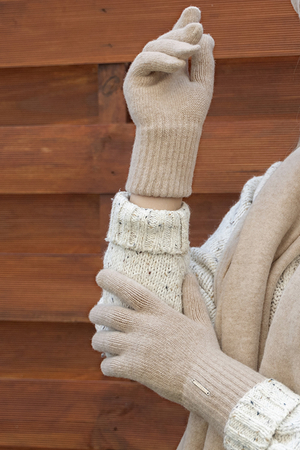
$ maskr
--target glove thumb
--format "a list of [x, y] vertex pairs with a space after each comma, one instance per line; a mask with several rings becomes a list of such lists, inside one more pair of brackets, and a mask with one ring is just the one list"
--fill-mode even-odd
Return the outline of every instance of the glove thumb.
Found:
[[186, 316], [194, 321], [202, 323], [205, 326], [212, 326], [206, 306], [199, 287], [198, 282], [194, 274], [190, 273], [186, 275], [183, 284], [183, 312]]

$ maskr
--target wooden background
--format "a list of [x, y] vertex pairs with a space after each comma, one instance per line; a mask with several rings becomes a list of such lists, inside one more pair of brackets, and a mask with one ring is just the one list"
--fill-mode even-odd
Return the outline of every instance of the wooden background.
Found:
[[[88, 322], [88, 312], [102, 294], [93, 279], [101, 266], [112, 195], [124, 188], [134, 136], [134, 127], [128, 115], [122, 93], [122, 84], [128, 65], [147, 42], [170, 29], [188, 3], [180, 0], [167, 1], [73, 0], [0, 0], [0, 274], [0, 449], [21, 450], [45, 449], [82, 450], [170, 450], [175, 449], [186, 424], [187, 413], [180, 407], [166, 401], [134, 382], [105, 378], [99, 370], [100, 356], [89, 346], [95, 328]], [[253, 175], [260, 175], [273, 162], [286, 156], [297, 144], [300, 126], [300, 22], [288, 0], [203, 0], [194, 5], [201, 7], [204, 30], [215, 38], [216, 80], [214, 97], [201, 142], [193, 188], [195, 193], [187, 200], [192, 209], [191, 244], [198, 245], [215, 229], [220, 219], [237, 198], [243, 183]]]

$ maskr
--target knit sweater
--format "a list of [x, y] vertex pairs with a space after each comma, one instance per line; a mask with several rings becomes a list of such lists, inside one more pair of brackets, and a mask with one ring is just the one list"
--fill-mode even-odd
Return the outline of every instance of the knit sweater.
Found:
[[[160, 211], [141, 208], [129, 202], [129, 193], [121, 192], [116, 195], [113, 203], [107, 240], [109, 244], [104, 259], [104, 267], [114, 268], [141, 283], [157, 294], [160, 298], [176, 310], [181, 311], [181, 286], [186, 273], [191, 270], [196, 275], [212, 321], [214, 323], [216, 310], [214, 299], [214, 277], [225, 246], [234, 230], [253, 202], [264, 184], [280, 163], [275, 163], [263, 177], [255, 177], [246, 183], [238, 203], [232, 207], [224, 218], [216, 232], [199, 248], [189, 248], [188, 232], [189, 224], [189, 208], [184, 202], [178, 211]], [[242, 449], [267, 449], [271, 450], [300, 449], [300, 397], [281, 383], [268, 379], [253, 388], [240, 400], [231, 413], [224, 431], [224, 447], [229, 450]], [[300, 262], [300, 257], [297, 257], [285, 270], [279, 279], [272, 298], [270, 321], [271, 322], [282, 294], [290, 279]], [[104, 291], [99, 303], [120, 304], [119, 299]]]

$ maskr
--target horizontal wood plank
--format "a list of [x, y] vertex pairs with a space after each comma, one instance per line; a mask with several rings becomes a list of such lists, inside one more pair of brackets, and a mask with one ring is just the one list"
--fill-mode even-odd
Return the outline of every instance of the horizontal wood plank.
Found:
[[94, 324], [68, 323], [26, 322], [10, 322], [0, 322], [0, 378], [19, 378], [52, 379], [95, 380], [106, 379], [100, 369], [101, 355], [92, 349], [91, 339], [95, 332]]
[[228, 59], [217, 61], [216, 68], [214, 91], [213, 98], [208, 116], [223, 118], [230, 117], [245, 119], [247, 118], [264, 119], [276, 118], [293, 120], [299, 118], [300, 88], [300, 71], [299, 56], [294, 57], [255, 58], [241, 59]]
[[31, 321], [74, 322], [88, 322], [88, 314], [90, 310], [97, 302], [101, 295], [101, 289], [96, 285], [95, 278], [102, 265], [101, 257], [94, 255], [53, 255], [19, 254], [0, 254], [0, 263], [2, 268], [0, 278], [0, 308], [2, 320]]
[[0, 321], [0, 379], [13, 378], [51, 379], [86, 380], [106, 380], [129, 381], [127, 380], [104, 376], [100, 368], [100, 364], [102, 360], [101, 354], [93, 349], [91, 345], [92, 336], [96, 333], [95, 327], [92, 323], [30, 322]]
[[[0, 150], [1, 178], [0, 183], [0, 193], [112, 193], [124, 188], [128, 172], [135, 131], [134, 124], [114, 124], [110, 125], [15, 127], [13, 134], [8, 126], [0, 128], [0, 139], [2, 143]], [[297, 145], [299, 133], [299, 122], [295, 120], [274, 119], [218, 120], [210, 117], [205, 123], [196, 165], [193, 189], [194, 193], [206, 193], [239, 192], [244, 184], [251, 176], [263, 174], [270, 164], [287, 156]]]
[[[0, 151], [0, 162], [2, 169], [2, 178], [0, 182], [0, 193], [62, 193], [113, 192], [122, 186], [120, 176], [115, 176], [121, 172], [124, 180], [124, 170], [128, 164], [135, 131], [133, 125], [127, 124], [110, 125], [58, 126], [14, 127], [13, 134], [11, 127], [0, 127], [0, 137], [2, 144]], [[115, 178], [117, 179], [116, 183], [111, 183]]]
[[103, 193], [116, 192], [124, 183], [125, 173], [128, 167], [135, 130], [133, 124], [118, 124], [114, 125], [90, 125], [76, 126], [70, 125], [26, 127], [14, 127], [13, 133], [11, 127], [0, 127], [0, 139], [2, 143], [0, 150], [0, 163], [2, 170], [2, 176], [0, 182], [0, 192], [5, 193]]
[[98, 65], [93, 65], [54, 67], [12, 68], [1, 68], [0, 73], [0, 126], [30, 125], [56, 124], [61, 123], [86, 124], [98, 122]]
[[94, 194], [52, 195], [0, 195], [0, 252], [15, 253], [100, 253], [101, 247], [99, 204], [100, 197]]
[[[79, 0], [75, 3], [70, 0], [61, 1], [57, 0], [20, 0], [16, 2], [9, 2], [2, 0], [0, 4], [1, 12], [0, 37], [0, 67], [25, 66], [41, 66], [74, 64], [130, 62], [147, 42], [170, 30], [182, 11], [188, 5], [182, 0], [173, 0], [171, 10], [168, 3], [163, 4], [157, 0], [140, 4], [133, 0], [125, 2], [114, 0], [99, 3], [92, 0]], [[300, 43], [299, 20], [290, 3], [279, 0], [253, 0], [249, 3], [238, 0], [228, 0], [224, 2], [212, 2], [208, 0], [202, 0], [201, 5], [204, 30], [212, 35], [216, 40], [215, 58], [298, 55]]]
[[123, 93], [123, 81], [125, 77], [127, 69], [127, 64], [100, 64], [98, 71], [98, 81], [99, 85], [98, 92], [99, 114], [99, 123], [124, 123], [128, 121], [128, 113]]
[[[88, 322], [88, 313], [92, 306], [99, 300], [101, 293], [95, 282], [95, 276], [102, 267], [102, 257], [107, 246], [104, 238], [107, 231], [112, 195], [101, 196], [100, 207], [101, 222], [99, 243], [100, 247], [100, 255], [92, 254], [87, 255], [75, 254], [29, 254], [0, 253], [0, 260], [2, 268], [0, 279], [0, 307], [2, 320], [27, 321]], [[238, 194], [193, 194], [188, 200], [191, 210], [191, 245], [197, 246], [202, 244], [217, 227], [222, 218], [232, 205], [238, 198]], [[50, 219], [45, 231], [51, 230], [51, 223]], [[55, 242], [54, 249], [59, 250], [59, 242]], [[19, 218], [20, 222], [22, 215], [20, 212]]]
[[[9, 449], [6, 447], [3, 449], [2, 445], [1, 444], [0, 449], [2, 450], [36, 450], [36, 447], [24, 447], [22, 444], [22, 448], [13, 446], [12, 448], [10, 445]], [[52, 447], [47, 447], [46, 449], [44, 446], [42, 450], [56, 450]], [[76, 450], [72, 448], [73, 449], [68, 448], [63, 450]]]
[[200, 144], [193, 182], [193, 193], [239, 193], [246, 181], [252, 177], [262, 175], [272, 163], [285, 159], [295, 148], [299, 139], [299, 123], [295, 121], [265, 120], [254, 120], [242, 121], [235, 121], [221, 122], [217, 121], [206, 122]]
[[[1, 446], [0, 445], [0, 449], [3, 450], [36, 450], [36, 447], [29, 446], [31, 447], [25, 446], [27, 447], [22, 446], [21, 448], [18, 446], [10, 446], [9, 449], [6, 445], [5, 447]], [[57, 450], [52, 447], [51, 448], [47, 447], [48, 448], [43, 447], [42, 450]], [[63, 449], [66, 450], [74, 450], [76, 449], [72, 449], [68, 448], [70, 449]]]
[[49, 444], [56, 449], [76, 449], [80, 450], [99, 449], [122, 450], [126, 449], [137, 450], [151, 450], [156, 447], [162, 450], [173, 450], [179, 442], [187, 420], [187, 411], [178, 405], [161, 398], [146, 388], [134, 382], [84, 381], [35, 380], [9, 380], [0, 380], [0, 400], [2, 406], [0, 410], [0, 448], [19, 447], [49, 448]]

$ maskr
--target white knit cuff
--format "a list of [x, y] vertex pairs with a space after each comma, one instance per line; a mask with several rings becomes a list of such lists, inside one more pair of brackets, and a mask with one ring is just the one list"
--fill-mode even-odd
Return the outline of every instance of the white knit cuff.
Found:
[[243, 396], [231, 412], [225, 427], [224, 446], [226, 450], [250, 450], [267, 449], [276, 430], [281, 423], [286, 417], [290, 413], [300, 404], [300, 397], [284, 385], [273, 379], [267, 379], [261, 383], [257, 384]]
[[158, 210], [142, 208], [134, 204], [129, 201], [129, 194], [126, 192], [118, 192], [113, 201], [109, 228], [106, 241], [120, 246], [124, 248], [142, 252], [150, 252], [154, 254], [183, 254], [187, 252], [189, 248], [189, 240], [188, 236], [189, 228], [189, 220], [190, 214], [188, 205], [183, 202], [181, 208], [175, 211]]

